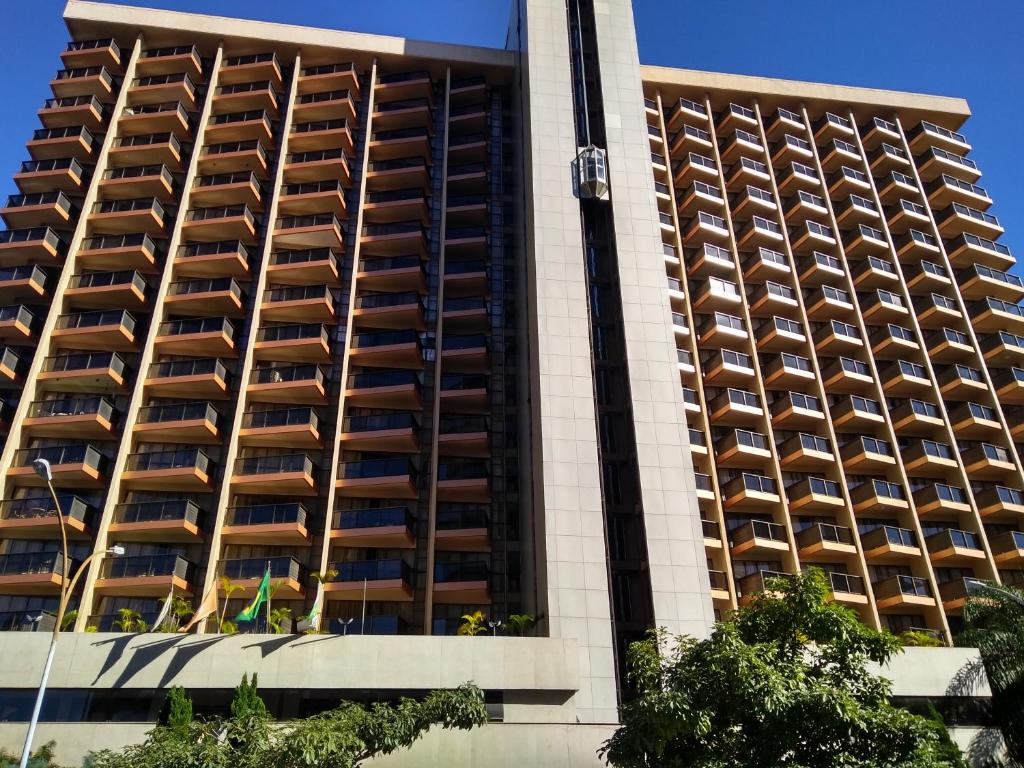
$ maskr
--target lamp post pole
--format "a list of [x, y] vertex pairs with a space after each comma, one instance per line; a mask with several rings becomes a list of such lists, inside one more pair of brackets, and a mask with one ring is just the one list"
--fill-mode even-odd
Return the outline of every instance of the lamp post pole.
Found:
[[61, 590], [57, 613], [48, 653], [41, 679], [20, 762], [18, 768], [26, 768], [31, 755], [31, 749], [55, 653], [58, 638], [69, 599], [75, 586], [91, 560], [109, 553], [116, 555], [124, 554], [124, 548], [118, 546], [94, 552], [87, 557], [71, 579], [67, 579], [67, 573], [70, 568], [66, 529], [59, 501], [52, 483], [52, 472], [49, 462], [45, 459], [39, 458], [32, 463], [37, 474], [45, 480], [53, 500], [61, 534], [62, 551], [61, 570]]

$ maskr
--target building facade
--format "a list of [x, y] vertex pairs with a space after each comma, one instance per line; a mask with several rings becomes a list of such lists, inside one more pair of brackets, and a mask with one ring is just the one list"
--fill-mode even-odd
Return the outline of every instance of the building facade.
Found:
[[[27, 632], [53, 621], [62, 581], [91, 552], [124, 551], [91, 560], [74, 600], [74, 665], [64, 664], [42, 731], [76, 733], [69, 756], [139, 736], [92, 720], [151, 722], [154, 693], [177, 683], [205, 693], [214, 710], [247, 664], [278, 697], [281, 716], [309, 711], [334, 696], [377, 697], [482, 679], [498, 723], [452, 741], [462, 759], [535, 757], [533, 765], [589, 765], [618, 716], [625, 646], [652, 627], [698, 636], [764, 586], [766, 576], [823, 567], [839, 600], [876, 628], [923, 631], [951, 644], [971, 579], [1024, 582], [1024, 485], [1017, 406], [1024, 402], [1024, 288], [960, 128], [970, 112], [961, 99], [641, 66], [629, 2], [517, 0], [503, 51], [74, 1], [65, 10], [70, 37], [11, 196], [0, 212], [0, 323], [5, 439], [0, 461], [0, 644], [27, 665], [0, 672], [0, 742], [16, 746], [44, 653]], [[150, 624], [171, 592], [193, 607], [216, 593], [220, 613], [199, 625], [200, 637], [125, 636], [124, 610]], [[965, 654], [933, 648], [929, 682], [895, 669], [900, 696], [941, 698]], [[533, 637], [452, 638], [463, 614], [479, 611], [494, 623], [519, 613], [538, 617]], [[217, 630], [248, 601], [269, 568], [275, 610], [229, 639]], [[589, 198], [580, 183], [581, 149], [599, 147], [610, 190]], [[328, 644], [290, 635], [322, 589]], [[48, 459], [71, 540], [63, 555], [54, 501], [31, 463]], [[255, 656], [241, 640], [274, 629], [286, 632]], [[135, 702], [112, 718], [109, 690], [135, 691]], [[290, 697], [296, 667], [311, 698]]]

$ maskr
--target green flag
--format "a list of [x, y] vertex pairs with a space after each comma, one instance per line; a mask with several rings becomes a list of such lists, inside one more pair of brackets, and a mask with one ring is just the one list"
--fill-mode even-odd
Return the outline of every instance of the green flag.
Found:
[[247, 622], [255, 619], [262, 605], [269, 600], [270, 580], [270, 568], [268, 567], [261, 581], [257, 591], [251, 603], [236, 616], [235, 622]]

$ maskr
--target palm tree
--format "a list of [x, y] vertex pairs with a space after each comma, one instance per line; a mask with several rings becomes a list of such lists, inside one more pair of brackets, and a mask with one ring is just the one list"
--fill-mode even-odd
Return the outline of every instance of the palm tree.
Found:
[[958, 639], [958, 644], [977, 646], [993, 693], [992, 710], [1006, 743], [1008, 757], [1016, 764], [1024, 765], [1024, 590], [1014, 587], [987, 584], [979, 584], [967, 601], [964, 610], [965, 631]]
[[226, 626], [228, 623], [226, 619], [226, 612], [229, 600], [234, 592], [242, 589], [242, 585], [234, 583], [228, 576], [221, 576], [219, 581], [220, 589], [224, 593], [224, 598], [218, 623], [218, 627], [220, 632], [228, 634], [233, 634], [237, 631], [237, 627], [234, 622], [230, 622], [230, 626]]
[[127, 633], [138, 633], [145, 632], [148, 628], [140, 613], [129, 608], [122, 608], [118, 610], [118, 618], [113, 624], [119, 631]]

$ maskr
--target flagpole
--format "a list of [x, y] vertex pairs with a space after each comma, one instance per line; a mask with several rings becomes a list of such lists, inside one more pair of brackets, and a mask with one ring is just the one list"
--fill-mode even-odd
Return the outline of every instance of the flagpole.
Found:
[[361, 622], [361, 634], [365, 634], [366, 605], [367, 595], [367, 580], [364, 576], [363, 583], [362, 615]]
[[268, 633], [272, 631], [270, 620], [271, 612], [271, 592], [269, 588], [270, 581], [269, 580], [271, 565], [269, 558], [266, 563], [267, 583], [268, 587], [267, 591], [266, 610], [267, 625]]

